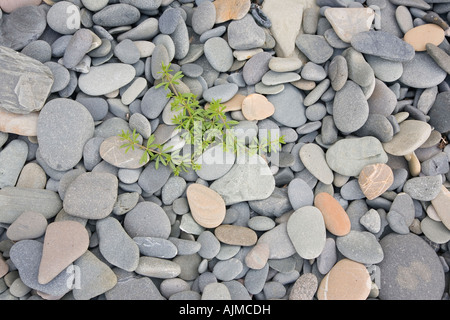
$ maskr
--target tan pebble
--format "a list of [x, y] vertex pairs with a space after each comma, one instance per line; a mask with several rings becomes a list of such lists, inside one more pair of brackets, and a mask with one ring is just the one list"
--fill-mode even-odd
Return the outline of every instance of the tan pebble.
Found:
[[230, 245], [251, 246], [257, 243], [257, 236], [256, 232], [249, 228], [241, 226], [235, 225], [220, 225], [215, 229], [214, 233], [218, 240], [222, 242]]
[[417, 51], [426, 51], [426, 44], [430, 43], [437, 46], [441, 44], [445, 37], [445, 32], [442, 28], [437, 25], [433, 23], [429, 23], [415, 27], [409, 30], [404, 36], [404, 41], [408, 43]]
[[241, 19], [249, 12], [251, 4], [250, 0], [217, 0], [213, 2], [216, 9], [216, 24], [231, 20], [237, 20]]
[[37, 6], [41, 4], [42, 0], [0, 0], [0, 7], [3, 12], [9, 13], [21, 7], [28, 6]]
[[267, 262], [269, 257], [270, 252], [268, 244], [264, 243], [257, 243], [248, 253], [245, 258], [245, 263], [249, 268], [258, 270], [263, 268]]
[[435, 221], [441, 221], [441, 220], [433, 206], [434, 205], [429, 205], [426, 209], [427, 216], [431, 219]]
[[85, 227], [77, 221], [61, 221], [50, 223], [47, 228], [44, 239], [43, 250], [38, 275], [38, 282], [41, 284], [46, 284], [56, 277], [61, 272], [74, 261], [87, 251], [89, 244], [89, 236]]
[[0, 108], [0, 132], [11, 133], [16, 134], [24, 136], [37, 136], [37, 125], [39, 114], [39, 112], [34, 112], [27, 114], [18, 114], [12, 113]]
[[419, 176], [419, 175], [421, 171], [421, 163], [413, 151], [411, 154], [405, 155], [405, 159], [408, 161], [408, 165], [411, 176], [415, 177]]
[[262, 48], [254, 48], [256, 49], [244, 50], [234, 50], [233, 52], [233, 56], [239, 61], [244, 61], [250, 59], [250, 58], [258, 53], [264, 52]]
[[265, 119], [269, 117], [274, 113], [275, 109], [273, 104], [263, 95], [256, 93], [248, 95], [243, 101], [242, 104], [242, 112], [244, 116], [247, 120], [261, 120]]
[[22, 170], [20, 174], [16, 183], [16, 187], [26, 188], [45, 189], [47, 181], [46, 173], [40, 165], [36, 163], [30, 162], [25, 165]]
[[326, 229], [331, 233], [337, 236], [344, 236], [350, 232], [351, 225], [350, 220], [348, 216], [344, 209], [341, 205], [334, 197], [329, 194], [325, 192], [321, 192], [315, 196], [314, 201], [314, 206], [319, 209], [323, 216], [324, 221]]
[[371, 164], [366, 166], [362, 169], [358, 178], [358, 182], [361, 189], [367, 199], [372, 200], [384, 193], [392, 184], [394, 180], [392, 169], [387, 165], [383, 163], [377, 163], [375, 164]]
[[200, 225], [206, 228], [214, 228], [220, 225], [225, 218], [226, 208], [223, 198], [215, 191], [203, 185], [197, 183], [193, 183], [186, 189], [186, 194], [191, 213], [195, 221]]
[[[233, 111], [240, 111], [242, 108], [242, 104], [246, 96], [245, 96], [241, 94], [236, 94], [234, 97], [227, 101], [228, 102], [223, 103], [225, 106], [224, 112]], [[210, 104], [211, 103], [206, 103], [204, 108], [207, 109], [209, 108]]]
[[310, 80], [301, 79], [296, 81], [294, 81], [290, 83], [299, 89], [303, 90], [307, 90], [306, 91], [312, 90], [315, 88], [316, 84], [315, 82]]
[[450, 229], [450, 192], [446, 187], [442, 185], [439, 193], [431, 202], [437, 214], [441, 220], [444, 225], [449, 229]]
[[369, 273], [363, 264], [344, 258], [335, 264], [328, 274], [322, 279], [317, 292], [317, 296], [318, 300], [366, 300], [371, 291], [372, 285]]

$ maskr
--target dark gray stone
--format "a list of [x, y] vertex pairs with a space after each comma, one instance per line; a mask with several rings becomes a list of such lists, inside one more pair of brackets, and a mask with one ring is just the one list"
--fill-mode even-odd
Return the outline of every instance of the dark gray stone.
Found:
[[361, 32], [353, 36], [351, 42], [352, 47], [364, 54], [368, 54], [380, 57], [392, 61], [406, 62], [413, 60], [415, 53], [414, 48], [409, 44], [391, 33], [379, 30], [377, 31], [369, 31]]
[[410, 233], [406, 235], [402, 235], [391, 233], [381, 239], [380, 244], [384, 253], [384, 259], [378, 265], [380, 268], [381, 281], [380, 286], [384, 290], [380, 290], [379, 298], [383, 300], [440, 300], [444, 292], [444, 273], [441, 262], [435, 252], [425, 241], [415, 234]]

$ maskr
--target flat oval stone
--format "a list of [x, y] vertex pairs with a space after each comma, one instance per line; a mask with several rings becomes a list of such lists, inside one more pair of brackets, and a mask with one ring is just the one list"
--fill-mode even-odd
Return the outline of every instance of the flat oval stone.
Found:
[[368, 54], [380, 57], [392, 61], [405, 62], [410, 61], [414, 58], [415, 54], [414, 48], [409, 44], [393, 34], [386, 31], [379, 30], [375, 31], [369, 31], [357, 33], [352, 37], [351, 42], [352, 47], [364, 54]]
[[106, 217], [111, 213], [117, 198], [118, 178], [110, 173], [96, 172], [87, 172], [80, 175], [76, 178], [70, 184], [65, 193], [63, 205], [65, 212], [71, 215], [78, 217], [90, 219], [102, 219]]
[[359, 185], [362, 191], [368, 200], [372, 200], [376, 198], [385, 192], [392, 184], [394, 180], [393, 172], [389, 166], [383, 163], [378, 163], [365, 166], [361, 171], [358, 180]]
[[435, 128], [435, 129], [441, 133], [446, 132], [450, 130], [450, 124], [448, 113], [444, 110], [448, 110], [450, 103], [450, 93], [446, 91], [438, 93], [434, 102], [430, 109], [428, 114], [430, 118], [429, 124]]
[[29, 149], [27, 143], [21, 140], [17, 139], [7, 144], [0, 152], [0, 172], [2, 173], [0, 176], [0, 189], [8, 186], [11, 187], [15, 186], [21, 172], [26, 162]]
[[422, 231], [426, 237], [435, 243], [439, 244], [443, 244], [450, 241], [450, 231], [442, 222], [434, 220], [427, 216], [421, 221], [420, 226]]
[[87, 29], [80, 29], [72, 36], [66, 48], [63, 58], [63, 64], [66, 68], [70, 69], [74, 68], [81, 62], [83, 58], [90, 49], [93, 42], [93, 37], [91, 31]]
[[32, 211], [25, 211], [9, 226], [6, 233], [7, 237], [13, 241], [17, 241], [27, 239], [33, 239], [38, 238], [44, 235], [48, 224], [46, 218], [42, 214]]
[[334, 197], [329, 194], [325, 192], [320, 192], [315, 196], [314, 201], [314, 206], [319, 209], [323, 217], [326, 229], [333, 234], [337, 236], [344, 236], [350, 232], [351, 225], [349, 217], [342, 206]]
[[440, 300], [444, 291], [445, 283], [444, 276], [444, 272], [441, 261], [432, 247], [420, 237], [412, 233], [404, 235], [391, 233], [381, 239], [380, 243], [384, 253], [384, 258], [378, 265], [380, 268], [380, 287], [385, 289], [380, 290], [379, 298], [382, 300], [401, 299], [406, 300]]
[[325, 245], [326, 233], [325, 223], [320, 210], [312, 206], [306, 206], [296, 210], [289, 218], [287, 225], [287, 231], [290, 239], [297, 253], [304, 259], [312, 259], [318, 257], [322, 251]]
[[[136, 70], [133, 66], [121, 63], [109, 63], [98, 66], [91, 67], [89, 73], [85, 73], [81, 74], [78, 80], [78, 84], [81, 91], [90, 96], [98, 96], [107, 94], [119, 89], [128, 84], [135, 78]], [[102, 85], [98, 85], [100, 82]]]
[[333, 106], [333, 118], [337, 129], [344, 133], [351, 133], [361, 128], [367, 120], [369, 113], [369, 105], [360, 86], [354, 82], [349, 80], [335, 95]]
[[233, 225], [220, 225], [213, 231], [218, 240], [222, 242], [230, 245], [249, 246], [255, 245], [257, 241], [257, 236], [256, 232], [249, 228], [243, 226]]
[[234, 97], [238, 90], [239, 89], [237, 85], [233, 83], [223, 83], [225, 84], [220, 84], [209, 88], [203, 92], [203, 97], [206, 101], [211, 102], [214, 100], [221, 100], [221, 103], [224, 103], [230, 100]]
[[392, 140], [387, 142], [383, 143], [383, 147], [386, 152], [393, 155], [398, 156], [402, 156], [407, 155], [413, 152], [423, 144], [429, 137], [431, 133], [431, 126], [427, 123], [423, 121], [415, 120], [404, 120], [400, 125], [400, 131], [394, 136]]
[[296, 178], [291, 180], [288, 186], [288, 197], [293, 209], [296, 210], [304, 206], [312, 206], [314, 201], [314, 196], [313, 191], [306, 181], [300, 178]]
[[217, 192], [212, 189], [197, 183], [193, 183], [187, 188], [186, 193], [190, 209], [193, 217], [197, 223], [206, 228], [215, 228], [221, 224], [225, 217], [226, 209], [224, 200]]
[[334, 171], [345, 176], [358, 176], [361, 171], [366, 165], [374, 163], [387, 163], [388, 157], [379, 140], [373, 137], [367, 136], [368, 137], [342, 139], [334, 143], [326, 152], [326, 159], [330, 168]]
[[117, 27], [127, 25], [131, 25], [137, 22], [141, 15], [139, 10], [135, 7], [129, 4], [123, 3], [109, 5], [97, 12], [92, 16], [92, 21], [97, 25], [104, 27]]
[[408, 194], [414, 199], [424, 201], [431, 201], [437, 197], [440, 192], [441, 188], [442, 182], [440, 175], [435, 176], [426, 176], [414, 177], [407, 180], [403, 186], [403, 191]]
[[300, 150], [299, 154], [302, 162], [312, 175], [313, 175], [320, 181], [325, 184], [330, 184], [334, 181], [334, 176], [332, 171], [329, 167], [326, 161], [325, 157], [325, 153], [319, 145], [312, 143], [308, 143], [303, 146]]
[[46, 284], [56, 277], [60, 273], [73, 262], [87, 251], [89, 244], [89, 236], [87, 230], [81, 223], [74, 221], [59, 221], [50, 223], [47, 228], [45, 234], [41, 262], [40, 262], [38, 278], [39, 283]]
[[168, 279], [177, 277], [181, 273], [181, 269], [180, 265], [172, 261], [165, 259], [158, 258], [152, 257], [142, 256], [139, 258], [139, 262], [135, 270], [135, 272], [141, 275], [151, 277], [162, 279]]
[[231, 67], [233, 63], [233, 56], [232, 51], [228, 43], [223, 38], [219, 37], [214, 37], [207, 40], [204, 44], [204, 54], [206, 58], [211, 65], [214, 69], [220, 72], [224, 72], [228, 71]]
[[82, 158], [83, 148], [85, 144], [94, 135], [94, 122], [92, 116], [84, 106], [77, 102], [69, 99], [62, 98], [58, 98], [48, 102], [41, 111], [39, 115], [37, 127], [37, 136], [39, 143], [40, 154], [49, 166], [56, 170], [63, 171], [73, 168]]
[[271, 116], [275, 112], [275, 108], [271, 102], [264, 96], [260, 94], [254, 93], [256, 94], [251, 94], [246, 97], [242, 102], [242, 112], [244, 116], [247, 120], [262, 120]]
[[146, 192], [152, 194], [156, 192], [161, 189], [168, 180], [170, 175], [173, 172], [169, 166], [160, 166], [156, 170], [155, 161], [151, 161], [144, 169], [139, 177], [138, 181], [138, 185]]
[[201, 178], [208, 181], [216, 180], [225, 175], [233, 166], [236, 158], [234, 152], [225, 151], [223, 145], [216, 145], [204, 151], [199, 157], [196, 161], [197, 164], [202, 165], [200, 169], [196, 171], [197, 175]]
[[413, 59], [403, 64], [403, 72], [399, 80], [403, 84], [415, 88], [429, 88], [439, 84], [444, 80], [448, 73], [440, 67], [428, 53], [424, 52], [416, 52]]
[[320, 300], [366, 300], [371, 290], [371, 286], [372, 282], [369, 273], [363, 264], [347, 259], [343, 259], [339, 261], [321, 281], [317, 293], [317, 298]]
[[202, 2], [198, 4], [192, 15], [192, 25], [194, 32], [200, 35], [206, 31], [212, 29], [215, 23], [216, 19], [216, 7], [212, 2], [208, 1], [206, 2]]
[[439, 26], [433, 23], [429, 23], [427, 24], [421, 25], [413, 28], [406, 32], [404, 36], [404, 41], [412, 45], [415, 51], [426, 51], [426, 44], [432, 44], [437, 46], [441, 44], [445, 37], [445, 33], [443, 29]]
[[11, 224], [23, 213], [26, 211], [33, 211], [41, 214], [47, 219], [54, 217], [62, 209], [63, 205], [61, 199], [57, 193], [51, 190], [45, 189], [39, 189], [16, 187], [5, 187], [0, 190], [0, 222]]
[[296, 39], [295, 43], [298, 49], [305, 54], [306, 57], [311, 61], [317, 64], [321, 64], [327, 61], [332, 55], [334, 51], [332, 47], [328, 43], [323, 36], [319, 35], [299, 34]]
[[263, 243], [257, 243], [256, 245], [252, 247], [252, 248], [245, 257], [245, 263], [249, 268], [258, 270], [263, 268], [266, 264], [269, 256], [269, 247], [267, 244]]
[[125, 230], [131, 238], [140, 237], [154, 237], [163, 239], [167, 239], [170, 235], [171, 226], [169, 218], [163, 209], [158, 205], [152, 202], [144, 201], [139, 203], [127, 213], [124, 219], [123, 224]]
[[137, 148], [134, 150], [130, 149], [126, 153], [124, 148], [121, 148], [121, 146], [127, 143], [117, 136], [111, 136], [101, 142], [99, 151], [101, 158], [110, 164], [118, 168], [135, 169], [142, 167], [147, 163], [145, 162], [141, 162], [141, 158], [145, 151]]
[[365, 264], [376, 264], [382, 261], [384, 257], [383, 249], [377, 240], [374, 234], [367, 231], [361, 231], [351, 230], [347, 235], [340, 237], [336, 238], [336, 245], [338, 250], [346, 257], [354, 261]]
[[298, 127], [306, 123], [305, 108], [303, 103], [304, 97], [301, 91], [294, 86], [290, 84], [285, 84], [284, 90], [277, 94], [272, 95], [268, 96], [268, 100], [275, 106], [275, 112], [271, 117], [283, 125], [290, 127]]
[[218, 193], [224, 200], [226, 205], [231, 205], [243, 201], [262, 200], [268, 198], [273, 192], [275, 188], [275, 180], [266, 162], [258, 155], [247, 155], [244, 156], [245, 159], [237, 159], [235, 163], [228, 173], [213, 182], [210, 186], [210, 188]]

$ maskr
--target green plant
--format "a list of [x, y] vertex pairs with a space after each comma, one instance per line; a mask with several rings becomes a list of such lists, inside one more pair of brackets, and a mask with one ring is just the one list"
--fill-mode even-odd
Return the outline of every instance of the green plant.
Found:
[[247, 147], [243, 140], [236, 137], [233, 127], [240, 122], [227, 119], [225, 112], [226, 106], [222, 104], [220, 100], [212, 100], [207, 109], [201, 106], [195, 95], [189, 92], [185, 93], [178, 91], [177, 86], [181, 83], [177, 82], [183, 77], [181, 70], [171, 75], [170, 62], [167, 66], [163, 63], [161, 72], [162, 76], [161, 82], [155, 88], [163, 87], [169, 90], [168, 97], [171, 102], [171, 110], [177, 113], [172, 120], [182, 139], [193, 148], [193, 152], [181, 155], [181, 150], [171, 151], [173, 147], [165, 147], [164, 145], [155, 143], [155, 136], [151, 135], [145, 144], [139, 143], [139, 135], [134, 129], [132, 133], [123, 131], [119, 136], [124, 143], [121, 147], [127, 152], [130, 148], [134, 151], [136, 147], [144, 151], [140, 163], [146, 163], [154, 160], [156, 170], [161, 162], [164, 166], [170, 166], [176, 176], [183, 170], [187, 171], [190, 167], [194, 170], [200, 169], [200, 165], [195, 160], [209, 147], [220, 143], [225, 150], [239, 154], [243, 152], [250, 152], [248, 154], [277, 152], [281, 144], [285, 144], [283, 136], [271, 139], [269, 130], [269, 136], [261, 141], [254, 137]]

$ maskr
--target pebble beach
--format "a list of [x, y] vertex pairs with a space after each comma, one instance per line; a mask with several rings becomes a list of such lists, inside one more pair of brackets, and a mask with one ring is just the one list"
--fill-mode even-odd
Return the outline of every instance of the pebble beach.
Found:
[[[0, 0], [0, 300], [208, 300], [243, 301], [304, 300], [449, 300], [450, 240], [450, 4], [447, 0]], [[268, 135], [284, 141], [270, 152], [236, 154], [213, 144], [198, 157], [200, 167], [175, 174], [169, 166], [142, 160], [142, 149], [124, 151], [120, 133], [136, 131], [143, 145], [150, 139], [171, 147], [170, 152], [182, 152], [189, 145], [175, 125], [170, 88], [160, 86], [163, 67], [170, 64], [172, 74], [182, 73], [177, 89], [194, 95], [205, 110], [220, 98], [227, 119], [236, 121], [236, 133], [249, 148], [251, 140]]]

